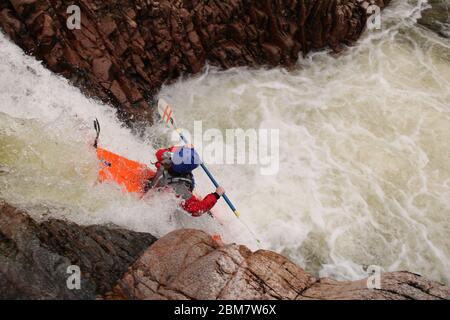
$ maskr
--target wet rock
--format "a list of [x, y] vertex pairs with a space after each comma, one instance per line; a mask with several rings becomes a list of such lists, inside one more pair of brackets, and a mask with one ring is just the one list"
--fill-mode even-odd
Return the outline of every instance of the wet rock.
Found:
[[247, 247], [236, 245], [221, 246], [205, 233], [197, 230], [179, 230], [171, 233], [162, 238], [147, 250], [106, 297], [117, 299], [293, 299], [305, 289], [315, 282], [314, 278], [280, 255], [267, 251], [259, 251], [253, 254]]
[[82, 0], [78, 1], [81, 11], [81, 30], [69, 30], [65, 23], [69, 17], [66, 11], [68, 4], [63, 1], [37, 0], [9, 0], [0, 2], [0, 26], [11, 38], [27, 52], [44, 61], [49, 69], [66, 77], [90, 96], [96, 97], [115, 106], [124, 120], [151, 120], [152, 109], [148, 103], [164, 82], [170, 81], [184, 74], [201, 72], [206, 63], [224, 68], [243, 66], [291, 66], [296, 63], [299, 54], [328, 47], [337, 52], [347, 45], [356, 41], [364, 29], [367, 18], [367, 8], [371, 2], [383, 7], [390, 1], [330, 0], [288, 0], [272, 1], [250, 0], [188, 0], [180, 1], [158, 0]]
[[450, 299], [450, 287], [425, 279], [420, 276], [406, 272], [385, 273], [381, 277], [381, 289], [369, 289], [367, 280], [348, 282], [341, 282], [330, 279], [316, 279], [284, 257], [273, 252], [262, 250], [253, 253], [246, 247], [233, 244], [223, 245], [217, 243], [206, 233], [196, 230], [179, 230], [166, 235], [156, 242], [134, 263], [123, 277], [104, 298], [109, 299], [300, 299]]
[[[102, 294], [110, 290], [115, 283], [133, 262], [138, 258], [142, 251], [155, 241], [154, 237], [149, 234], [137, 233], [112, 227], [100, 226], [91, 226], [85, 227], [59, 220], [51, 220], [40, 223], [36, 222], [24, 213], [7, 204], [0, 203], [0, 299], [95, 299], [97, 295]], [[81, 271], [81, 290], [68, 290], [67, 281], [70, 275], [67, 271], [70, 265], [77, 265]]]
[[450, 3], [446, 0], [429, 0], [427, 4], [429, 8], [422, 12], [422, 16], [418, 23], [426, 27], [435, 32], [441, 36], [446, 38], [450, 38]]
[[339, 300], [434, 300], [450, 299], [450, 286], [445, 286], [436, 282], [428, 280], [418, 275], [408, 272], [395, 272], [391, 273], [385, 273], [381, 275], [380, 289], [368, 289], [368, 283], [367, 279], [356, 281], [341, 282], [326, 278], [321, 279], [310, 288], [301, 294], [297, 299], [316, 299]]
[[[368, 289], [367, 280], [341, 282], [327, 278], [317, 279], [282, 256], [273, 252], [264, 250], [253, 252], [244, 246], [234, 244], [226, 245], [199, 230], [177, 230], [154, 242], [155, 238], [148, 234], [132, 232], [109, 226], [80, 226], [60, 220], [53, 220], [37, 223], [24, 213], [2, 202], [0, 206], [0, 299], [136, 299], [349, 299], [450, 299], [450, 287], [426, 279], [408, 272], [385, 273], [381, 277], [381, 289]], [[81, 269], [81, 290], [69, 290], [67, 286], [68, 268], [75, 264]]]

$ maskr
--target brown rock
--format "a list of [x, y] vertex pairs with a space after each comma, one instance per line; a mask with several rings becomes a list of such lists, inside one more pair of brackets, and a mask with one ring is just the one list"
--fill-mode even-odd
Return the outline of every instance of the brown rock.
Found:
[[248, 299], [293, 299], [314, 282], [314, 278], [280, 255], [266, 251], [260, 251], [253, 253], [245, 247], [237, 245], [229, 245], [221, 247], [206, 233], [195, 230], [179, 230], [171, 233], [158, 241], [145, 252], [113, 290], [108, 298], [137, 299]]
[[196, 230], [177, 230], [163, 237], [152, 245], [128, 271], [111, 292], [105, 295], [105, 299], [260, 299], [410, 299], [450, 299], [450, 287], [425, 279], [417, 275], [406, 272], [387, 273], [382, 275], [381, 290], [368, 289], [367, 280], [348, 282], [341, 282], [325, 278], [318, 280], [282, 256], [273, 252], [261, 250], [254, 253], [245, 247], [233, 244], [222, 246], [215, 242], [204, 232]]
[[12, 5], [17, 12], [22, 12], [27, 5], [32, 4], [37, 2], [37, 0], [12, 0], [10, 1]]
[[261, 46], [265, 54], [266, 58], [270, 63], [275, 64], [279, 63], [281, 60], [281, 55], [282, 51], [281, 50], [278, 46], [268, 43], [263, 43]]
[[3, 9], [5, 10], [0, 11], [0, 20], [2, 25], [4, 29], [7, 34], [11, 35], [11, 37], [16, 38], [13, 36], [19, 34], [22, 27], [22, 23], [14, 17], [12, 11], [8, 9]]
[[112, 65], [112, 62], [106, 57], [103, 57], [95, 59], [92, 62], [92, 70], [95, 76], [96, 76], [100, 79], [105, 81], [109, 79], [110, 77], [109, 72]]
[[100, 27], [104, 34], [104, 35], [108, 36], [112, 33], [117, 30], [117, 26], [113, 18], [109, 16], [107, 16], [102, 19], [100, 23]]
[[418, 275], [407, 272], [395, 272], [391, 273], [385, 273], [381, 275], [381, 289], [367, 289], [367, 279], [350, 282], [341, 282], [330, 279], [322, 279], [316, 283], [310, 288], [304, 291], [297, 299], [316, 299], [339, 300], [386, 300], [423, 300], [450, 299], [450, 287], [426, 279]]
[[54, 30], [53, 29], [53, 25], [54, 25], [53, 21], [51, 17], [47, 15], [41, 15], [43, 16], [42, 29], [40, 37], [43, 39], [47, 39], [45, 40], [50, 41], [51, 39], [55, 34]]
[[[317, 299], [413, 299], [419, 300], [440, 299], [450, 299], [450, 287], [426, 279], [408, 272], [385, 273], [381, 276], [381, 289], [368, 289], [367, 280], [341, 282], [326, 278], [318, 280], [279, 254], [263, 250], [252, 252], [246, 247], [233, 244], [225, 245], [199, 230], [180, 230], [172, 232], [151, 245], [156, 240], [152, 235], [119, 229], [112, 226], [81, 226], [61, 220], [50, 220], [38, 223], [22, 212], [6, 204], [0, 203], [0, 299], [93, 299], [99, 297], [107, 299]], [[67, 285], [67, 267], [75, 264], [81, 268], [81, 290], [68, 290]]]
[[[6, 0], [0, 2], [0, 26], [19, 46], [43, 60], [50, 69], [67, 77], [90, 96], [94, 96], [114, 105], [124, 120], [152, 120], [148, 102], [164, 82], [172, 80], [184, 73], [199, 73], [207, 62], [223, 68], [242, 66], [280, 65], [291, 66], [297, 61], [299, 53], [330, 47], [336, 51], [341, 50], [343, 44], [350, 44], [358, 39], [364, 28], [367, 15], [360, 0], [300, 0], [278, 1], [244, 0], [186, 0], [182, 1], [162, 0], [111, 0], [106, 2], [99, 0], [78, 0], [82, 13], [81, 30], [70, 30], [65, 26], [67, 3], [48, 0]], [[137, 97], [144, 97], [148, 100], [139, 100], [139, 107], [134, 103]], [[389, 1], [376, 0], [383, 8]], [[141, 59], [129, 58], [137, 56]]]
[[127, 102], [127, 98], [125, 94], [120, 86], [119, 82], [116, 80], [114, 80], [111, 85], [110, 90], [113, 95], [117, 100], [119, 103], [124, 104]]

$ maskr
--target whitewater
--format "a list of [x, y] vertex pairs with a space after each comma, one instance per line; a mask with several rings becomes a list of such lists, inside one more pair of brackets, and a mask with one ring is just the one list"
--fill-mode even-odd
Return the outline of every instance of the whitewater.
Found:
[[[407, 270], [450, 284], [450, 41], [418, 25], [417, 20], [427, 3], [417, 1], [395, 1], [383, 13], [381, 30], [367, 32], [356, 45], [337, 55], [324, 51], [312, 53], [299, 59], [297, 67], [291, 70], [237, 68], [223, 72], [209, 67], [200, 75], [183, 79], [163, 87], [158, 95], [173, 104], [180, 126], [193, 130], [194, 121], [202, 120], [205, 129], [278, 129], [280, 136], [280, 169], [277, 175], [263, 176], [256, 165], [214, 165], [210, 167], [242, 214], [241, 221], [248, 225], [262, 244], [256, 243], [255, 238], [221, 201], [214, 211], [219, 219], [214, 220], [208, 216], [193, 219], [178, 209], [178, 200], [170, 193], [148, 194], [144, 199], [125, 193], [115, 184], [97, 184], [97, 160], [92, 144], [95, 137], [92, 122], [97, 117], [102, 125], [101, 146], [132, 159], [149, 164], [154, 160], [154, 150], [169, 143], [170, 132], [161, 125], [140, 128], [145, 134], [136, 135], [119, 121], [113, 108], [86, 97], [64, 79], [53, 74], [0, 33], [0, 199], [29, 212], [36, 219], [60, 218], [83, 224], [111, 224], [160, 236], [178, 228], [196, 228], [221, 235], [225, 241], [249, 245], [253, 250], [261, 247], [282, 253], [316, 276], [327, 276], [339, 279], [359, 279], [367, 276], [366, 268], [371, 265], [381, 266], [384, 271]], [[200, 169], [196, 174], [198, 193], [205, 194], [215, 190]]]

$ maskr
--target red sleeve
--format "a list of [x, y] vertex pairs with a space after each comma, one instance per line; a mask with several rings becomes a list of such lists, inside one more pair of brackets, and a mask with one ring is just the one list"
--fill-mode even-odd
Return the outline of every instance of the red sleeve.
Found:
[[194, 196], [193, 196], [187, 200], [182, 204], [183, 209], [190, 213], [192, 216], [197, 217], [201, 216], [204, 213], [212, 209], [217, 202], [217, 198], [214, 194], [210, 194], [207, 196], [202, 200], [200, 200]]

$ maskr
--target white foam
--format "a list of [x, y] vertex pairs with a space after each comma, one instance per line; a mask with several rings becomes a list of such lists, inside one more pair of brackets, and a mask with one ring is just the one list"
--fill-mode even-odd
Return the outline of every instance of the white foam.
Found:
[[[449, 41], [415, 25], [425, 1], [395, 2], [383, 13], [383, 30], [365, 35], [356, 47], [350, 48], [336, 59], [325, 52], [313, 53], [299, 61], [300, 69], [289, 72], [281, 69], [263, 70], [234, 69], [223, 72], [210, 68], [200, 77], [181, 81], [163, 88], [160, 94], [174, 105], [179, 123], [191, 130], [193, 121], [204, 120], [203, 128], [280, 128], [281, 169], [278, 175], [271, 177], [261, 176], [257, 168], [241, 166], [212, 167], [237, 204], [243, 216], [271, 248], [284, 253], [318, 275], [352, 279], [365, 276], [365, 265], [380, 265], [386, 270], [406, 269], [446, 282], [450, 281], [449, 205], [450, 149], [450, 70]], [[199, 175], [203, 185], [207, 185], [207, 178]]]
[[91, 146], [94, 140], [93, 119], [98, 118], [101, 124], [102, 132], [100, 142], [101, 146], [135, 160], [150, 164], [154, 159], [154, 150], [152, 143], [160, 127], [148, 128], [146, 139], [136, 137], [117, 119], [113, 108], [87, 98], [65, 80], [51, 73], [33, 58], [26, 55], [0, 32], [0, 198], [29, 211], [38, 219], [45, 219], [49, 217], [68, 219], [83, 224], [102, 223], [114, 223], [120, 226], [161, 236], [172, 230], [182, 227], [199, 228], [210, 232], [223, 233], [217, 222], [206, 216], [199, 219], [193, 219], [177, 208], [179, 201], [171, 194], [148, 195], [144, 200], [123, 192], [114, 184], [97, 184], [97, 162], [94, 150]]

